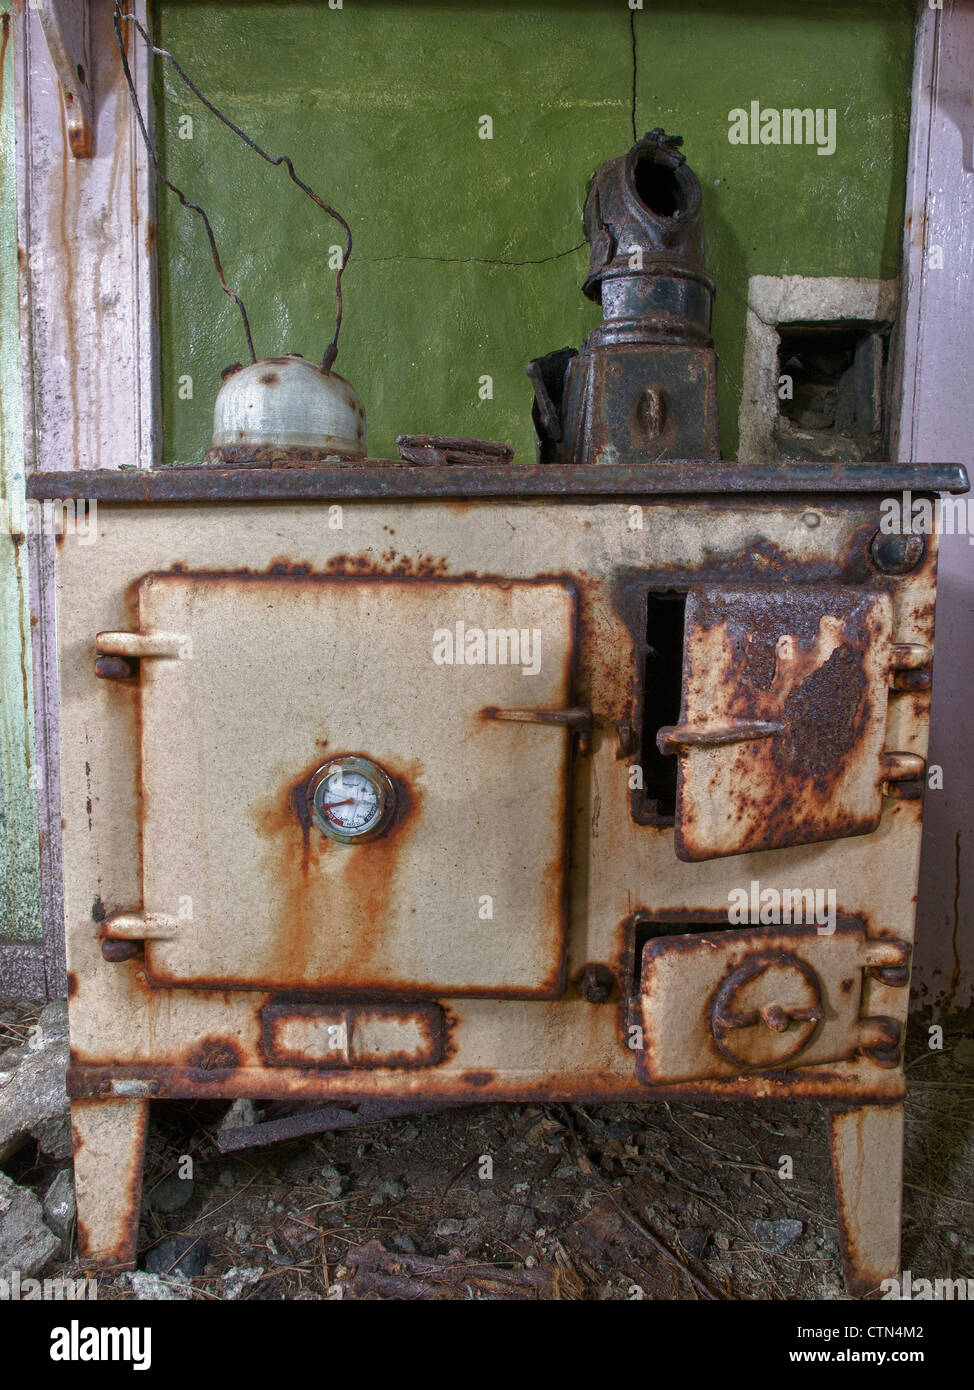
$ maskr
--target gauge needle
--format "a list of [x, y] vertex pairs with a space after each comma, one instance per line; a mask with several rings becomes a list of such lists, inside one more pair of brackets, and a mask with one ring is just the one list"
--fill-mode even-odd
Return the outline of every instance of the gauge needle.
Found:
[[332, 809], [342, 806], [367, 804], [371, 806], [373, 804], [370, 798], [366, 797], [353, 797], [342, 801], [332, 802], [325, 802], [323, 808], [330, 818]]

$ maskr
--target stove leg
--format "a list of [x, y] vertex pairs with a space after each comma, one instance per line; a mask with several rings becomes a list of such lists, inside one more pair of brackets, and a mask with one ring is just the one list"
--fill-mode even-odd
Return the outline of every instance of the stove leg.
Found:
[[79, 1253], [82, 1263], [101, 1267], [134, 1268], [141, 1202], [143, 1165], [149, 1105], [147, 1100], [146, 1099], [78, 1100], [71, 1103]]
[[863, 1106], [828, 1113], [831, 1152], [845, 1284], [850, 1295], [862, 1296], [877, 1288], [884, 1279], [899, 1279], [904, 1123], [903, 1104], [887, 1106]]

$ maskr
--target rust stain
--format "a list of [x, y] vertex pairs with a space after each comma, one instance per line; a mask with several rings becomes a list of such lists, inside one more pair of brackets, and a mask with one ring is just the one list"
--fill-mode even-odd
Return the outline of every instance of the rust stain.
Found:
[[[281, 902], [276, 933], [268, 948], [265, 985], [283, 983], [320, 989], [329, 987], [359, 990], [368, 984], [368, 969], [382, 951], [390, 896], [395, 890], [397, 859], [416, 832], [422, 800], [422, 763], [401, 764], [394, 757], [377, 757], [396, 789], [396, 807], [393, 820], [383, 835], [362, 845], [340, 845], [320, 833], [312, 823], [307, 796], [308, 784], [322, 762], [317, 758], [297, 775], [286, 776], [283, 789], [253, 810], [252, 821], [269, 844], [264, 863], [268, 882], [281, 885]], [[340, 977], [324, 981], [320, 975], [328, 941], [341, 959]], [[329, 758], [375, 756], [355, 750], [329, 750]], [[410, 993], [408, 981], [396, 987], [403, 993]]]
[[193, 1045], [194, 1049], [190, 1056], [187, 1064], [190, 1069], [206, 1073], [219, 1072], [230, 1072], [243, 1065], [244, 1055], [237, 1039], [214, 1035], [203, 1038]]
[[225, 1098], [230, 1083], [233, 1095], [265, 1100], [318, 1099], [356, 1103], [367, 1097], [403, 1098], [417, 1094], [431, 1101], [468, 1101], [475, 1104], [500, 1101], [562, 1100], [596, 1104], [614, 1100], [643, 1101], [650, 1100], [743, 1099], [848, 1101], [854, 1105], [891, 1104], [902, 1098], [905, 1088], [901, 1073], [883, 1073], [884, 1083], [870, 1087], [856, 1071], [845, 1073], [823, 1066], [726, 1079], [653, 1085], [598, 1068], [584, 1072], [553, 1070], [543, 1077], [508, 1077], [488, 1069], [445, 1072], [440, 1068], [397, 1071], [380, 1068], [326, 1072], [303, 1068], [242, 1067], [228, 1075], [203, 1072], [161, 1056], [150, 1063], [74, 1065], [68, 1070], [68, 1094], [73, 1098], [110, 1098], [113, 1084], [120, 1079], [144, 1080], [154, 1098]]
[[[395, 1003], [360, 1000], [329, 1003], [320, 1001], [284, 1000], [266, 1005], [261, 1011], [260, 1056], [266, 1065], [308, 1067], [322, 1070], [369, 1067], [406, 1069], [435, 1066], [443, 1060], [444, 1013], [438, 1004], [408, 1002]], [[284, 1034], [288, 1024], [298, 1021], [327, 1024], [328, 1019], [341, 1021], [349, 1057], [336, 1047], [325, 1056], [301, 1052], [286, 1042]], [[380, 1020], [415, 1027], [419, 1036], [418, 1046], [411, 1052], [386, 1050], [370, 1054], [356, 1038], [357, 1025], [362, 1018]]]
[[[684, 689], [681, 721], [708, 716], [717, 724], [765, 723], [780, 730], [772, 736], [736, 744], [723, 753], [721, 790], [727, 799], [725, 830], [720, 836], [710, 825], [698, 823], [699, 786], [688, 801], [686, 790], [694, 766], [692, 748], [681, 753], [677, 778], [681, 809], [676, 829], [677, 854], [691, 860], [868, 833], [877, 826], [881, 810], [879, 752], [885, 720], [886, 683], [874, 690], [866, 675], [873, 644], [883, 643], [885, 621], [871, 591], [848, 590], [692, 589], [687, 608], [688, 638], [684, 656]], [[873, 794], [867, 796], [853, 778], [867, 779], [872, 768]]]

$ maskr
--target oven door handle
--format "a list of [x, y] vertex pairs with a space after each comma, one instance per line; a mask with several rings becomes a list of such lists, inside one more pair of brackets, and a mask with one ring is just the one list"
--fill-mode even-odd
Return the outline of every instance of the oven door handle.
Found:
[[579, 752], [584, 754], [589, 751], [593, 722], [592, 709], [583, 707], [550, 708], [528, 707], [500, 707], [490, 706], [480, 710], [481, 716], [486, 719], [530, 723], [546, 726], [565, 727], [577, 735]]

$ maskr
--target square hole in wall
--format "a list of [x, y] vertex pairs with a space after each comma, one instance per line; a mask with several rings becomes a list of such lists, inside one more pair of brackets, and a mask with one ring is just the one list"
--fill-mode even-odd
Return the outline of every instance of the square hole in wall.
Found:
[[780, 457], [788, 459], [857, 459], [869, 462], [883, 458], [886, 432], [884, 414], [890, 324], [835, 321], [778, 324], [777, 416], [772, 435]]

